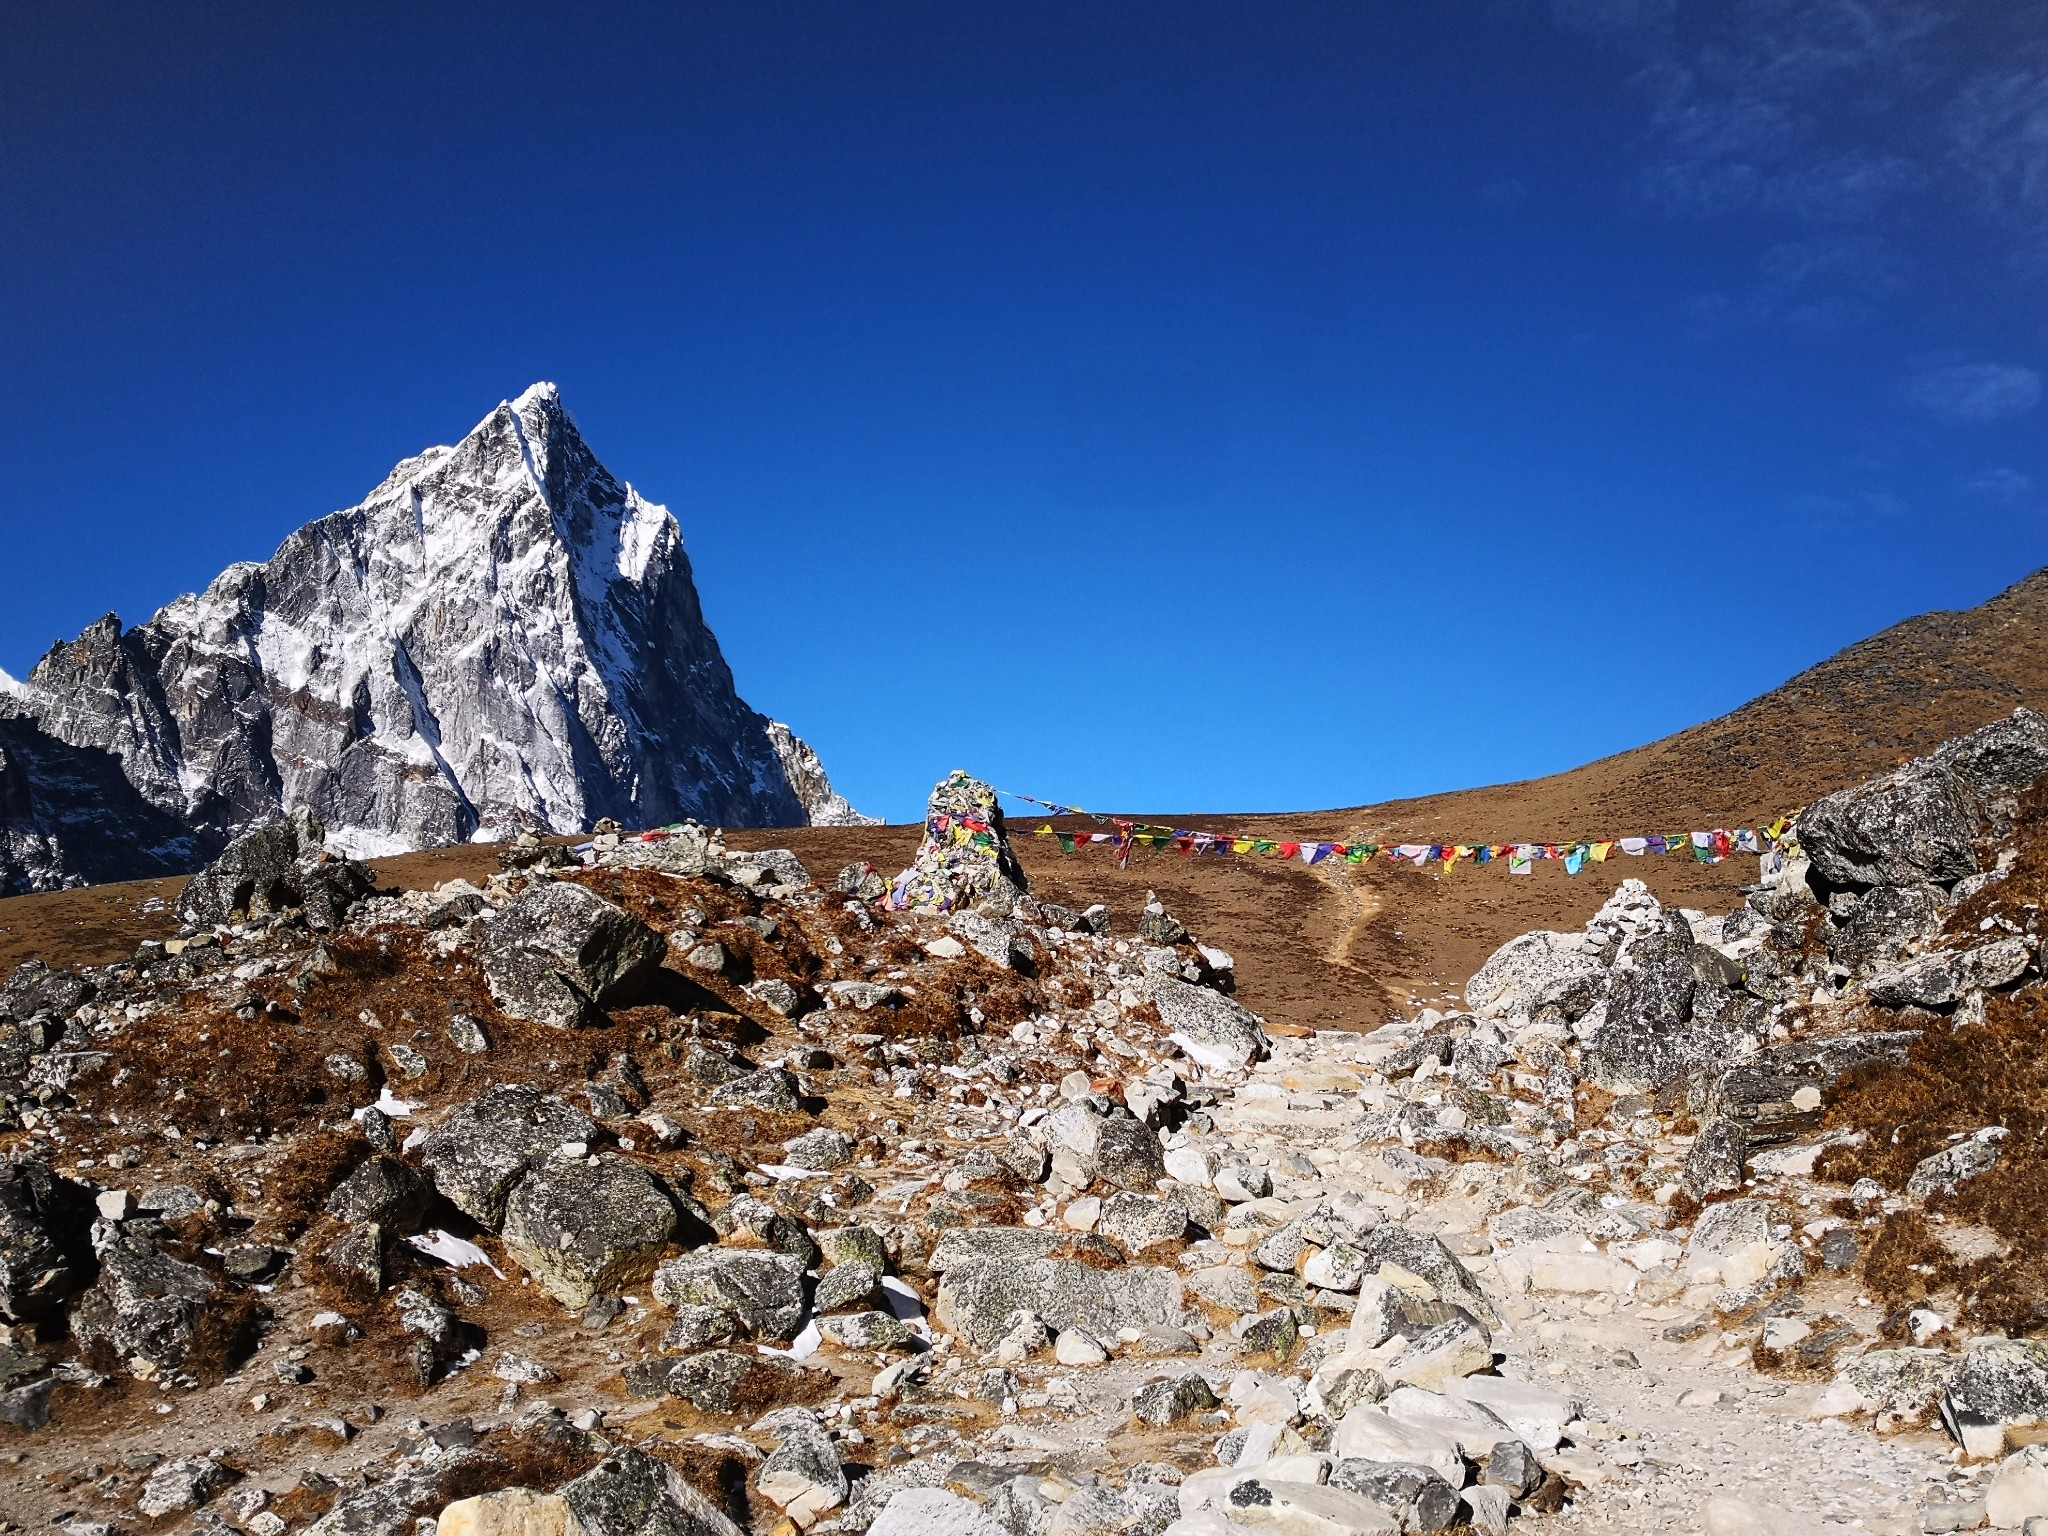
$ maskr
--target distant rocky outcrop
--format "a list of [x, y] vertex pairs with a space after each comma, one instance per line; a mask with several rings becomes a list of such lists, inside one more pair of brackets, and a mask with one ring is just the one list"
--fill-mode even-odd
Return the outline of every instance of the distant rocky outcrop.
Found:
[[461, 442], [405, 460], [363, 503], [300, 528], [267, 563], [233, 565], [202, 594], [184, 596], [133, 629], [110, 615], [47, 654], [24, 683], [0, 677], [0, 893], [193, 869], [241, 833], [301, 808], [316, 815], [336, 845], [360, 858], [521, 831], [579, 831], [605, 816], [633, 826], [692, 819], [735, 827], [860, 823], [804, 742], [742, 702], [701, 607], [675, 518], [614, 477], [585, 445], [551, 384], [501, 405]]

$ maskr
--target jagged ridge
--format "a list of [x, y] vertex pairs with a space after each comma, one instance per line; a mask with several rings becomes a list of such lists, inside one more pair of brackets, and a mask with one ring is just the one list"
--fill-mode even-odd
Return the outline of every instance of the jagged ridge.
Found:
[[[585, 444], [549, 383], [495, 409], [462, 442], [405, 460], [361, 505], [320, 518], [291, 535], [268, 562], [231, 565], [204, 593], [181, 597], [132, 630], [111, 615], [45, 655], [26, 683], [0, 689], [13, 750], [0, 765], [0, 891], [191, 868], [241, 830], [305, 806], [351, 851], [369, 856], [524, 830], [575, 831], [606, 815], [641, 825], [688, 817], [732, 827], [842, 823], [856, 814], [832, 790], [810, 748], [743, 702], [701, 608], [675, 518], [611, 475]], [[79, 753], [112, 760], [139, 802], [185, 837], [152, 823], [147, 848], [128, 858], [119, 835], [76, 847], [82, 807], [64, 785], [101, 779], [104, 768]], [[93, 815], [121, 823], [121, 808], [100, 806]]]

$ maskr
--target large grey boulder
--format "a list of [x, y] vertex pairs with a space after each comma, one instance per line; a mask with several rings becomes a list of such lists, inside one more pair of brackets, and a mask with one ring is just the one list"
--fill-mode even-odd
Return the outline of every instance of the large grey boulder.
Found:
[[1095, 1172], [1098, 1179], [1121, 1190], [1151, 1192], [1165, 1175], [1163, 1148], [1156, 1131], [1126, 1112], [1116, 1112], [1104, 1118], [1099, 1125], [1095, 1150]]
[[1329, 1470], [1329, 1485], [1364, 1495], [1398, 1515], [1403, 1532], [1434, 1533], [1448, 1530], [1457, 1522], [1458, 1492], [1432, 1468], [1416, 1463], [1391, 1463], [1349, 1458], [1337, 1461]]
[[1014, 1227], [976, 1227], [954, 1226], [943, 1231], [927, 1262], [932, 1272], [940, 1274], [980, 1261], [1027, 1262], [1052, 1257], [1069, 1243], [1071, 1234], [1044, 1228]]
[[793, 1338], [804, 1322], [804, 1261], [792, 1255], [766, 1250], [712, 1248], [663, 1262], [654, 1272], [653, 1289], [657, 1299], [671, 1308], [708, 1307], [734, 1316], [756, 1337], [783, 1340]]
[[1984, 801], [2015, 794], [2031, 785], [2048, 770], [2048, 716], [2022, 706], [2010, 716], [1942, 745], [1931, 755], [1935, 763], [1951, 772]]
[[1969, 791], [1951, 771], [1923, 759], [1870, 781], [1819, 799], [1798, 817], [1794, 833], [1817, 874], [1831, 885], [1851, 887], [1952, 882], [1976, 871], [1977, 812]]
[[787, 1359], [752, 1350], [713, 1349], [672, 1362], [660, 1373], [658, 1389], [689, 1402], [703, 1412], [726, 1414], [788, 1402], [816, 1390], [816, 1378]]
[[[1903, 959], [1909, 947], [1934, 935], [1948, 899], [1936, 886], [1877, 886], [1822, 924], [1819, 936], [1832, 958], [1860, 977]], [[1837, 899], [1849, 903], [1847, 895]]]
[[171, 1516], [195, 1510], [207, 1502], [231, 1480], [232, 1474], [221, 1462], [208, 1457], [184, 1457], [161, 1463], [149, 1472], [137, 1503], [138, 1513], [151, 1520], [164, 1520]]
[[1047, 1259], [1024, 1261], [981, 1259], [949, 1269], [940, 1283], [936, 1312], [939, 1323], [977, 1348], [990, 1348], [1007, 1333], [1011, 1318], [1020, 1311], [1033, 1313], [1056, 1332], [1079, 1326], [1099, 1338], [1113, 1338], [1121, 1328], [1179, 1324], [1184, 1309], [1181, 1276], [1164, 1268], [1133, 1266], [1103, 1271], [1074, 1260]]
[[1786, 1042], [1757, 1053], [1711, 1079], [1695, 1111], [1703, 1118], [1722, 1117], [1739, 1124], [1749, 1145], [1760, 1146], [1788, 1141], [1819, 1125], [1820, 1107], [1801, 1091], [1811, 1089], [1823, 1096], [1851, 1071], [1878, 1063], [1903, 1063], [1918, 1031], [1890, 1031]]
[[527, 1085], [503, 1085], [462, 1107], [427, 1137], [420, 1150], [421, 1160], [442, 1195], [468, 1216], [494, 1231], [503, 1224], [506, 1196], [533, 1165], [568, 1142], [588, 1144], [598, 1131], [594, 1120], [560, 1099]]
[[1136, 1255], [1151, 1247], [1178, 1241], [1186, 1236], [1189, 1218], [1186, 1206], [1177, 1198], [1138, 1193], [1128, 1188], [1102, 1203], [1096, 1230], [1120, 1245], [1128, 1253]]
[[304, 1529], [304, 1536], [410, 1536], [419, 1520], [442, 1510], [482, 1456], [473, 1449], [451, 1449], [417, 1466], [408, 1467], [379, 1483], [342, 1495], [329, 1511]]
[[758, 1490], [802, 1529], [810, 1526], [821, 1515], [844, 1504], [849, 1492], [849, 1482], [834, 1440], [813, 1412], [791, 1407], [767, 1415], [753, 1427], [774, 1436], [778, 1444], [758, 1470], [755, 1480]]
[[71, 1311], [71, 1335], [89, 1352], [131, 1364], [140, 1361], [156, 1371], [170, 1373], [183, 1369], [200, 1336], [203, 1317], [221, 1295], [222, 1286], [200, 1269], [162, 1253], [146, 1233], [120, 1229], [106, 1234], [99, 1244], [100, 1272], [94, 1284], [80, 1295]]
[[1989, 1171], [2000, 1159], [2004, 1128], [1993, 1127], [1983, 1130], [1921, 1160], [1907, 1179], [1907, 1194], [1924, 1199], [1942, 1192], [1952, 1193], [1958, 1185]]
[[26, 1020], [44, 1012], [59, 1018], [66, 1017], [97, 995], [97, 984], [90, 979], [68, 971], [54, 969], [40, 961], [30, 960], [16, 967], [0, 990], [0, 1020]]
[[2007, 1429], [2033, 1428], [2048, 1420], [2048, 1346], [2032, 1340], [1986, 1338], [1973, 1341], [1957, 1365], [1939, 1402], [1943, 1421], [1971, 1457], [1986, 1458], [2004, 1453]]
[[1392, 1263], [1430, 1283], [1444, 1302], [1463, 1310], [1489, 1328], [1499, 1327], [1499, 1316], [1473, 1276], [1436, 1236], [1387, 1223], [1360, 1235], [1358, 1243], [1377, 1265]]
[[[1583, 1050], [1584, 1073], [1603, 1088], [1618, 1092], [1646, 1091], [1715, 1061], [1747, 1022], [1722, 974], [1722, 958], [1696, 943], [1683, 916], [1668, 912], [1657, 925], [1628, 944], [1615, 969], [1604, 1022]], [[1695, 993], [1703, 989], [1716, 1006], [1704, 1014], [1695, 1009]], [[1711, 979], [1703, 988], [1697, 972], [1706, 969]]]
[[1548, 1008], [1572, 1022], [1583, 1016], [1607, 991], [1607, 971], [1596, 944], [1585, 935], [1538, 931], [1521, 934], [1500, 947], [1466, 984], [1465, 1004], [1477, 1016], [1490, 1019], [1533, 1018]]
[[1154, 975], [1150, 980], [1150, 993], [1168, 1033], [1202, 1066], [1239, 1068], [1266, 1057], [1271, 1047], [1261, 1017], [1229, 997], [1168, 975]]
[[92, 1195], [85, 1187], [65, 1179], [34, 1157], [16, 1157], [0, 1163], [0, 1315], [12, 1322], [39, 1322], [54, 1316], [68, 1297], [92, 1278], [95, 1262], [89, 1235], [94, 1214]]
[[418, 1232], [425, 1226], [435, 1189], [429, 1177], [394, 1156], [377, 1155], [364, 1162], [330, 1193], [325, 1206], [327, 1214], [347, 1224], [374, 1223], [399, 1234]]
[[1955, 1001], [1960, 992], [1953, 958], [1935, 952], [1880, 971], [1866, 980], [1866, 991], [1872, 1001], [1889, 1008], [1919, 1007], [1939, 1008]]
[[643, 1167], [611, 1154], [592, 1158], [565, 1158], [540, 1164], [517, 1185], [507, 1200], [503, 1236], [506, 1252], [565, 1306], [580, 1310], [599, 1294], [612, 1294], [650, 1275], [678, 1227], [677, 1209], [668, 1191]]
[[1933, 755], [1817, 801], [1799, 816], [1794, 833], [1819, 877], [1834, 886], [1948, 884], [1978, 871], [1976, 844], [1986, 811], [2038, 779], [2048, 768], [2048, 719], [2026, 708], [2007, 718], [1943, 745]]
[[492, 924], [482, 963], [493, 997], [507, 1014], [566, 1028], [597, 1021], [602, 1010], [660, 964], [666, 941], [645, 923], [586, 888], [567, 881], [543, 881], [520, 893]]
[[620, 1451], [558, 1490], [580, 1523], [584, 1536], [741, 1536], [736, 1526], [668, 1464], [634, 1449]]
[[309, 925], [323, 931], [340, 927], [355, 904], [375, 892], [374, 881], [365, 865], [326, 851], [324, 829], [311, 812], [301, 808], [285, 819], [244, 834], [230, 843], [210, 866], [189, 880], [178, 898], [177, 911], [182, 921], [201, 926], [224, 924], [242, 917], [262, 917], [294, 908], [303, 908]]

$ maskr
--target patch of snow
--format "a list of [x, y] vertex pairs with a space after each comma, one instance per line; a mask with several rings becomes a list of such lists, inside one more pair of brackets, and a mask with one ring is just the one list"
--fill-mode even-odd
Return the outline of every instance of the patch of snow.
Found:
[[408, 1236], [405, 1241], [419, 1251], [457, 1268], [481, 1264], [502, 1277], [503, 1273], [477, 1245], [438, 1228], [425, 1233]]
[[815, 1319], [806, 1324], [786, 1349], [765, 1345], [757, 1346], [761, 1354], [779, 1356], [795, 1361], [806, 1360], [816, 1353], [822, 1342], [822, 1333]]
[[328, 828], [326, 841], [329, 846], [353, 859], [368, 860], [390, 857], [414, 851], [413, 841], [403, 835], [356, 827]]

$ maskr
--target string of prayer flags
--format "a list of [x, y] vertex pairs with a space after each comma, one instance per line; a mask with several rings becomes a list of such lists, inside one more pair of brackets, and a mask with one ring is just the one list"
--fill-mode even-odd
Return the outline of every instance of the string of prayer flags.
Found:
[[[1334, 859], [1357, 867], [1381, 858], [1422, 868], [1437, 863], [1447, 872], [1463, 861], [1483, 865], [1505, 861], [1509, 875], [1531, 876], [1538, 861], [1562, 862], [1568, 875], [1578, 876], [1589, 863], [1601, 864], [1618, 855], [1632, 857], [1688, 853], [1700, 864], [1716, 865], [1735, 853], [1759, 856], [1768, 875], [1799, 853], [1790, 833], [1792, 816], [1784, 816], [1768, 826], [1752, 829], [1709, 829], [1670, 834], [1645, 834], [1567, 843], [1382, 844], [1277, 840], [1248, 835], [1166, 827], [1101, 816], [1059, 803], [998, 790], [1061, 816], [1083, 816], [1110, 830], [1093, 832], [1065, 831], [1044, 823], [1035, 835], [1055, 839], [1064, 852], [1075, 853], [1097, 844], [1109, 844], [1125, 865], [1133, 848], [1172, 849], [1181, 857], [1220, 855], [1275, 857], [1314, 866]], [[986, 840], [988, 827], [964, 820], [952, 833], [957, 841]], [[948, 830], [934, 821], [930, 829], [942, 835]]]

